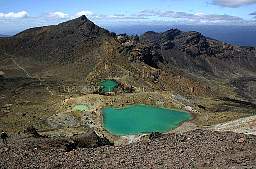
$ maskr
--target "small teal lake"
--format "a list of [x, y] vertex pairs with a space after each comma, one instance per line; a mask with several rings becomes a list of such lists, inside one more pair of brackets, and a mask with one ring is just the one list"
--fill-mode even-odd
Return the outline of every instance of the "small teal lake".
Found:
[[87, 104], [78, 104], [74, 106], [73, 109], [75, 111], [81, 111], [79, 112], [88, 111], [90, 109], [91, 109], [92, 106], [91, 106]]
[[118, 87], [118, 85], [117, 81], [113, 80], [104, 80], [100, 82], [100, 88], [104, 93], [108, 92], [112, 92], [114, 89]]
[[157, 132], [167, 132], [179, 126], [183, 122], [192, 119], [192, 116], [188, 113], [180, 111], [170, 109], [160, 108], [152, 106], [146, 105], [133, 105], [125, 107], [119, 108], [107, 107], [102, 110], [103, 114], [103, 125], [106, 130], [115, 135], [123, 136], [126, 135], [134, 135], [146, 133]]

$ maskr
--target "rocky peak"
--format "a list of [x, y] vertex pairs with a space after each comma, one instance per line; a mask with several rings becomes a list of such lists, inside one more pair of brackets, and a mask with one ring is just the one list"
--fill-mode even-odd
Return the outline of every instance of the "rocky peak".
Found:
[[[47, 26], [29, 29], [22, 32], [9, 39], [7, 43], [2, 43], [4, 47], [1, 47], [0, 43], [0, 48], [3, 48], [9, 53], [13, 53], [13, 50], [17, 54], [21, 56], [25, 56], [34, 60], [38, 63], [42, 63], [46, 64], [51, 63], [59, 63], [63, 64], [72, 62], [79, 62], [76, 60], [88, 60], [97, 61], [94, 59], [99, 57], [97, 53], [92, 49], [97, 49], [101, 48], [102, 42], [105, 41], [111, 40], [112, 34], [108, 31], [96, 25], [85, 16], [83, 16], [61, 23], [57, 25]], [[93, 54], [95, 58], [92, 59]], [[92, 52], [92, 54], [87, 54]]]
[[171, 29], [167, 31], [162, 33], [162, 39], [165, 40], [173, 40], [174, 38], [182, 33], [183, 32], [178, 29]]
[[156, 32], [152, 31], [148, 31], [144, 33], [144, 37], [145, 36], [149, 35], [150, 36], [159, 34]]
[[83, 25], [83, 26], [94, 25], [96, 25], [88, 19], [85, 15], [83, 15], [79, 17], [68, 21], [66, 22], [61, 23], [57, 26], [60, 26], [65, 27], [63, 26], [70, 27], [79, 27]]
[[160, 34], [152, 31], [147, 31], [149, 32], [146, 32], [142, 35], [140, 39], [142, 40], [142, 42], [148, 43], [152, 44], [159, 43], [160, 38]]
[[22, 38], [32, 38], [36, 36], [49, 35], [51, 39], [55, 39], [54, 37], [60, 38], [65, 37], [71, 35], [75, 37], [77, 36], [82, 37], [89, 37], [97, 35], [101, 36], [102, 35], [109, 35], [109, 31], [106, 30], [96, 25], [91, 21], [84, 15], [80, 16], [80, 17], [64, 22], [57, 25], [41, 27], [29, 29], [22, 32], [16, 35], [15, 37]]
[[188, 32], [184, 33], [184, 35], [185, 43], [186, 43], [190, 44], [195, 45], [201, 42], [205, 42], [206, 41], [206, 37], [202, 35], [202, 34], [198, 32], [192, 31], [193, 32]]
[[84, 20], [88, 20], [88, 18], [84, 15], [83, 15], [79, 17], [79, 19]]

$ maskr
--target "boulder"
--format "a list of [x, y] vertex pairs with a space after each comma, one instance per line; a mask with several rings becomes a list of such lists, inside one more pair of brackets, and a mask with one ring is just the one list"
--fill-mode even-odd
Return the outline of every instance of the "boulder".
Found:
[[114, 144], [110, 142], [107, 138], [103, 137], [99, 137], [94, 130], [90, 129], [92, 130], [90, 130], [86, 133], [79, 135], [73, 136], [72, 140], [74, 141], [75, 145], [77, 145], [77, 147], [84, 148], [93, 148], [101, 146], [109, 145], [113, 145]]
[[42, 137], [38, 132], [36, 128], [34, 126], [31, 126], [27, 127], [27, 129], [23, 132], [26, 133], [30, 134], [34, 137], [37, 138]]
[[98, 136], [95, 132], [94, 130], [91, 130], [86, 133], [79, 135], [74, 136], [72, 139], [77, 146], [81, 148], [86, 148], [97, 147], [98, 143]]
[[161, 137], [162, 134], [159, 132], [153, 132], [149, 135], [149, 139], [152, 140], [156, 139], [157, 138]]
[[0, 79], [3, 79], [5, 74], [3, 71], [0, 71]]

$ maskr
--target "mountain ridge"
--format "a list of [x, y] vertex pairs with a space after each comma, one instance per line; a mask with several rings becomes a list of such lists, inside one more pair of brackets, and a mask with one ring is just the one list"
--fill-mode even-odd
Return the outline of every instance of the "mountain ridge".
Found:
[[[171, 29], [161, 33], [151, 32], [147, 32], [141, 36], [139, 41], [134, 45], [130, 45], [136, 48], [143, 45], [149, 47], [150, 52], [160, 56], [155, 57], [147, 55], [148, 56], [143, 56], [146, 61], [151, 59], [146, 57], [150, 57], [154, 58], [154, 62], [163, 61], [168, 64], [173, 64], [180, 69], [191, 72], [200, 72], [220, 76], [229, 76], [222, 72], [227, 72], [235, 75], [237, 72], [245, 74], [251, 71], [255, 74], [256, 70], [255, 66], [256, 60], [254, 47], [246, 48], [232, 45], [209, 38], [205, 37], [201, 33], [192, 31], [190, 32], [183, 32], [177, 29]], [[114, 34], [104, 29], [99, 27], [92, 22], [85, 16], [80, 17], [57, 25], [27, 29], [13, 37], [6, 39], [7, 43], [0, 43], [0, 48], [6, 50], [11, 54], [13, 50], [19, 55], [28, 57], [28, 55], [34, 56], [37, 55], [39, 60], [42, 62], [53, 62], [59, 63], [66, 62], [70, 63], [82, 57], [86, 53], [95, 53], [91, 48], [99, 49], [102, 43], [110, 41], [115, 42], [117, 46], [123, 47], [116, 38]], [[243, 67], [238, 72], [233, 71], [234, 67]], [[94, 58], [86, 56], [87, 61], [93, 60]], [[36, 55], [33, 51], [40, 51]], [[152, 65], [156, 66], [156, 63], [152, 63]], [[6, 45], [4, 44], [11, 44], [11, 46]], [[12, 46], [16, 46], [14, 50]]]
[[[87, 79], [96, 80], [95, 74], [100, 77], [108, 76], [102, 69], [108, 64], [112, 65], [114, 64], [119, 67], [127, 67], [127, 71], [131, 71], [136, 62], [138, 67], [142, 67], [144, 63], [150, 68], [166, 71], [170, 74], [180, 74], [186, 78], [196, 82], [204, 77], [206, 81], [216, 79], [223, 80], [228, 82], [238, 78], [248, 76], [256, 77], [256, 51], [254, 47], [246, 48], [232, 45], [203, 36], [201, 33], [193, 31], [187, 32], [183, 32], [177, 29], [171, 29], [164, 32], [158, 33], [150, 31], [145, 33], [139, 37], [123, 35], [118, 36], [96, 25], [85, 16], [80, 17], [57, 25], [28, 29], [12, 37], [0, 40], [0, 49], [5, 52], [14, 55], [17, 62], [30, 69], [33, 75], [34, 69], [40, 69], [35, 71], [35, 76], [49, 76], [61, 79], [86, 81]], [[124, 69], [117, 68], [110, 66], [112, 72], [107, 73], [120, 77]]]
[[119, 34], [126, 33], [130, 35], [136, 35], [136, 34], [140, 35], [144, 33], [149, 30], [157, 32], [163, 32], [171, 28], [177, 28], [185, 32], [190, 31], [196, 31], [201, 33], [208, 37], [231, 44], [235, 45], [244, 46], [251, 46], [255, 47], [256, 45], [256, 31], [255, 27], [251, 26], [232, 26], [232, 27], [225, 25], [125, 25], [121, 26], [106, 26], [108, 29]]
[[[211, 69], [215, 68], [221, 70], [221, 68], [229, 67], [230, 65], [234, 65], [242, 67], [250, 67], [249, 70], [252, 70], [255, 74], [255, 66], [254, 66], [256, 62], [255, 57], [256, 52], [254, 47], [249, 48], [249, 49], [231, 45], [226, 43], [221, 42], [210, 38], [208, 38], [197, 32], [182, 32], [176, 29], [172, 29], [163, 33], [159, 33], [157, 37], [155, 32], [154, 36], [159, 38], [152, 44], [161, 47], [161, 55], [168, 61], [173, 63], [178, 61], [179, 57], [174, 55], [185, 56], [181, 63], [177, 65], [182, 68], [182, 64], [193, 67], [188, 70], [190, 71], [194, 71], [193, 65], [198, 66], [198, 67], [202, 69], [195, 69], [195, 71], [199, 71], [210, 72], [215, 70], [207, 70], [207, 68], [211, 68]], [[220, 61], [223, 59], [230, 60], [235, 62], [228, 65]], [[193, 63], [194, 60], [201, 61], [206, 63]], [[211, 63], [215, 61], [219, 63], [216, 64], [221, 64], [221, 66]], [[205, 62], [204, 60], [207, 60], [201, 57], [207, 57], [209, 61]], [[163, 54], [165, 49], [169, 54]], [[144, 34], [142, 37], [143, 39], [147, 39]], [[218, 60], [213, 60], [212, 58], [216, 58]], [[151, 43], [149, 39], [149, 42], [143, 42], [146, 43]], [[175, 62], [172, 58], [176, 58]], [[227, 71], [231, 72], [231, 70], [223, 70]], [[217, 71], [215, 75], [219, 73]], [[250, 60], [247, 62], [245, 61]]]

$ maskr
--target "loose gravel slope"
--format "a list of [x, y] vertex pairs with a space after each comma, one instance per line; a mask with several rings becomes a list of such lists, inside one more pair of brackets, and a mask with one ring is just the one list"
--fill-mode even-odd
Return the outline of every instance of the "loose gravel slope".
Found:
[[164, 135], [153, 140], [150, 140], [123, 146], [108, 146], [91, 149], [79, 149], [68, 152], [65, 152], [63, 144], [61, 141], [46, 139], [25, 138], [21, 139], [10, 140], [8, 148], [5, 148], [1, 143], [0, 148], [0, 168], [141, 168], [225, 168], [256, 168], [256, 137], [251, 135], [238, 134], [230, 132], [216, 132], [201, 130], [195, 130], [181, 135], [174, 134]]

